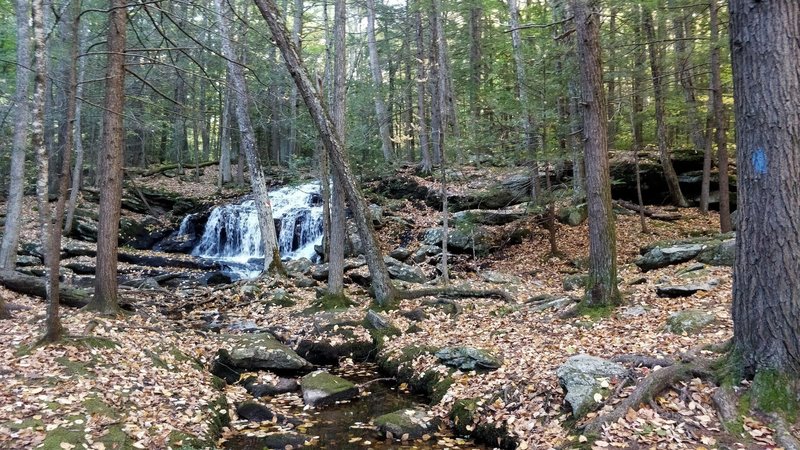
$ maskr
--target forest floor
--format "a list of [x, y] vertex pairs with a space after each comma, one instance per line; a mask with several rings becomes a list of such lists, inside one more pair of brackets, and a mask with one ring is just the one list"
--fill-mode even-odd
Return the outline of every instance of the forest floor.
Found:
[[[432, 410], [448, 424], [450, 408], [457, 399], [479, 399], [475, 424], [503, 425], [523, 448], [776, 448], [772, 430], [757, 416], [744, 416], [740, 435], [724, 432], [711, 399], [716, 387], [696, 378], [660, 393], [653, 402], [629, 413], [588, 441], [576, 429], [555, 372], [571, 355], [586, 354], [604, 358], [632, 354], [671, 358], [706, 344], [720, 344], [731, 337], [731, 268], [707, 266], [693, 274], [692, 282], [719, 281], [714, 289], [679, 298], [658, 298], [656, 285], [687, 282], [679, 273], [691, 262], [643, 273], [632, 263], [642, 245], [657, 241], [713, 234], [718, 224], [717, 214], [701, 215], [693, 209], [682, 209], [682, 219], [673, 223], [647, 219], [648, 233], [640, 233], [638, 216], [617, 215], [617, 230], [620, 286], [625, 303], [607, 314], [561, 318], [557, 312], [537, 310], [530, 298], [543, 294], [579, 296], [579, 291], [565, 292], [561, 282], [588, 256], [587, 224], [574, 227], [557, 224], [558, 256], [550, 255], [546, 229], [539, 227], [521, 244], [509, 246], [483, 259], [456, 256], [452, 284], [480, 288], [503, 288], [517, 300], [510, 303], [495, 299], [458, 299], [459, 314], [430, 311], [425, 319], [415, 322], [418, 331], [384, 339], [381, 357], [400, 356], [409, 346], [467, 345], [487, 349], [503, 358], [503, 366], [492, 372], [454, 372], [452, 385]], [[71, 308], [62, 308], [62, 319], [70, 338], [45, 348], [32, 346], [42, 334], [45, 306], [41, 299], [23, 296], [0, 287], [0, 293], [13, 307], [13, 319], [0, 322], [0, 448], [157, 448], [211, 445], [200, 438], [214, 434], [214, 418], [219, 418], [223, 395], [206, 368], [220, 345], [218, 335], [197, 330], [208, 314], [224, 314], [228, 320], [252, 321], [259, 327], [278, 330], [288, 342], [314, 333], [323, 317], [305, 313], [316, 299], [314, 288], [296, 288], [289, 280], [261, 279], [254, 281], [264, 295], [280, 288], [294, 295], [295, 305], [269, 308], [246, 294], [246, 283], [171, 291], [121, 291], [136, 311], [117, 318], [99, 317]], [[674, 334], [664, 328], [670, 314], [693, 308], [714, 314], [715, 322], [695, 334]], [[193, 182], [154, 177], [141, 182], [206, 199], [216, 191], [212, 180]], [[414, 222], [419, 229], [435, 225], [436, 212], [405, 201], [393, 214]], [[363, 288], [350, 286], [347, 293], [357, 304], [339, 317], [361, 320], [372, 302]], [[402, 331], [413, 325], [401, 312], [420, 307], [425, 299], [403, 300], [399, 309], [384, 312]], [[415, 374], [445, 369], [433, 355], [425, 352], [411, 362]], [[237, 419], [233, 404], [245, 398], [242, 386], [227, 387], [228, 416]], [[501, 285], [484, 281], [483, 274], [492, 271], [511, 276], [513, 282]], [[610, 409], [634, 389], [632, 384], [599, 410], [588, 414], [589, 419]], [[33, 208], [27, 208], [25, 240], [35, 241]], [[253, 427], [237, 420], [223, 429], [221, 444], [234, 431]], [[441, 436], [441, 448], [469, 448], [470, 443]], [[165, 304], [174, 310], [175, 305], [193, 305], [181, 318], [165, 314]], [[381, 233], [386, 249], [396, 245], [397, 234], [390, 229]], [[632, 368], [638, 380], [654, 369]], [[297, 394], [285, 394], [284, 403], [297, 402]], [[505, 400], [496, 398], [499, 391], [506, 393]]]

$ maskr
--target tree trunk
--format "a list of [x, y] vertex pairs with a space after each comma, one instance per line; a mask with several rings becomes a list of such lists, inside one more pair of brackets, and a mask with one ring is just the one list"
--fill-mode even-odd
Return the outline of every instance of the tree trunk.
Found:
[[[46, 56], [46, 46], [43, 13], [44, 7], [42, 0], [33, 0], [31, 4], [33, 31], [34, 61], [34, 95], [31, 128], [31, 143], [35, 151], [37, 166], [36, 194], [40, 225], [40, 238], [44, 248], [44, 254], [48, 304], [46, 317], [44, 342], [55, 342], [62, 336], [63, 330], [58, 312], [59, 300], [58, 280], [59, 274], [58, 270], [61, 232], [60, 224], [54, 225], [52, 220], [48, 189], [49, 161], [44, 139], [45, 101], [45, 80], [47, 75]], [[67, 160], [66, 167], [70, 164]]]
[[112, 0], [109, 14], [107, 42], [108, 50], [106, 78], [106, 89], [103, 119], [103, 145], [100, 153], [99, 182], [100, 187], [99, 214], [95, 286], [95, 295], [86, 308], [105, 314], [115, 314], [119, 312], [117, 285], [117, 260], [120, 211], [122, 192], [123, 170], [122, 164], [124, 135], [123, 118], [125, 91], [124, 79], [125, 72], [126, 6], [125, 0]]
[[220, 179], [222, 184], [230, 183], [232, 179], [231, 164], [231, 149], [230, 120], [232, 96], [233, 94], [230, 89], [229, 77], [226, 81], [226, 87], [223, 91], [225, 97], [223, 101], [222, 115], [219, 129], [220, 137]]
[[429, 147], [428, 136], [428, 130], [426, 117], [425, 98], [426, 71], [425, 62], [424, 31], [422, 21], [422, 16], [419, 4], [417, 4], [415, 14], [416, 29], [417, 63], [417, 108], [420, 152], [421, 156], [420, 167], [420, 171], [425, 174], [429, 174], [432, 169], [432, 161]]
[[366, 203], [348, 164], [344, 147], [336, 134], [335, 128], [297, 52], [289, 39], [285, 24], [273, 0], [254, 0], [264, 18], [305, 103], [329, 154], [333, 169], [342, 182], [346, 198], [351, 207], [361, 240], [364, 246], [366, 261], [372, 277], [371, 285], [377, 302], [382, 305], [387, 305], [396, 299], [397, 293], [391, 282], [384, 262], [382, 253], [376, 239]]
[[[709, 208], [710, 184], [712, 161], [712, 126], [711, 117], [708, 117], [706, 123], [706, 130], [704, 142], [704, 153], [703, 166], [701, 180], [700, 211], [707, 215]], [[712, 107], [708, 109], [713, 109], [713, 105]]]
[[[346, 0], [335, 0], [333, 41], [334, 45], [333, 68], [333, 89], [331, 107], [333, 124], [335, 128], [335, 132], [344, 148], [346, 140], [346, 75], [347, 71], [346, 38]], [[337, 296], [343, 294], [344, 251], [346, 240], [346, 224], [344, 196], [341, 179], [335, 171], [330, 171], [330, 165], [328, 164], [332, 182], [330, 204], [329, 262], [328, 291], [331, 295]]]
[[[644, 108], [642, 95], [643, 85], [643, 76], [646, 60], [645, 49], [640, 45], [635, 51], [633, 72], [632, 77], [632, 91], [631, 122], [633, 142], [633, 151], [636, 185], [637, 198], [639, 205], [640, 229], [643, 234], [647, 231], [641, 185], [641, 178], [639, 160], [639, 153], [644, 147], [642, 116]], [[633, 24], [634, 38], [637, 42], [643, 40], [641, 29], [639, 22], [634, 19]], [[639, 6], [639, 15], [641, 15], [641, 11]]]
[[[286, 149], [286, 154], [281, 155], [281, 161], [288, 167], [293, 165], [293, 155], [297, 152], [298, 120], [298, 95], [297, 88], [293, 86], [290, 91], [289, 104], [289, 138], [287, 144], [284, 148]], [[300, 53], [302, 47], [300, 38], [302, 30], [302, 22], [303, 0], [294, 0], [292, 32], [292, 41]]]
[[16, 112], [11, 157], [9, 189], [4, 231], [0, 248], [0, 268], [14, 269], [16, 261], [22, 213], [22, 203], [25, 185], [24, 167], [28, 140], [29, 112], [30, 104], [29, 99], [31, 72], [25, 68], [31, 67], [31, 38], [29, 34], [30, 2], [23, 0], [15, 0], [14, 5], [17, 27], [17, 59], [16, 82], [14, 101]]
[[268, 273], [280, 273], [284, 272], [280, 257], [272, 211], [268, 194], [268, 185], [256, 147], [255, 137], [248, 110], [250, 100], [246, 85], [242, 66], [236, 63], [236, 57], [231, 44], [227, 21], [224, 14], [222, 0], [215, 0], [216, 12], [220, 19], [219, 27], [222, 44], [222, 52], [226, 59], [233, 91], [236, 97], [235, 110], [240, 133], [241, 146], [244, 150], [248, 165], [252, 190], [254, 195], [262, 241], [264, 256], [263, 272]]
[[711, 78], [713, 114], [716, 132], [715, 137], [717, 147], [718, 163], [720, 232], [725, 233], [731, 231], [732, 227], [730, 214], [728, 170], [728, 159], [726, 131], [726, 123], [724, 115], [724, 106], [722, 100], [722, 89], [720, 71], [720, 51], [717, 0], [710, 0], [710, 38], [712, 43], [711, 56]]
[[800, 73], [796, 62], [800, 59], [800, 10], [794, 0], [776, 0], [768, 2], [753, 0], [729, 0], [730, 28], [735, 106], [739, 213], [734, 270], [733, 297], [734, 352], [741, 360], [745, 377], [754, 377], [753, 388], [786, 396], [772, 399], [773, 404], [763, 403], [756, 397], [756, 405], [768, 411], [778, 403], [795, 404], [797, 388], [787, 384], [786, 379], [797, 381], [800, 377], [800, 192], [797, 187], [800, 168]]
[[642, 24], [648, 44], [649, 55], [653, 86], [657, 127], [657, 136], [660, 160], [668, 188], [671, 201], [675, 206], [684, 207], [689, 206], [681, 191], [677, 175], [671, 162], [671, 153], [668, 148], [664, 91], [664, 85], [662, 71], [662, 59], [657, 46], [655, 31], [653, 24], [652, 13], [648, 7], [642, 7]]
[[614, 216], [612, 208], [608, 156], [606, 105], [602, 74], [599, 29], [600, 16], [596, 0], [571, 0], [576, 30], [577, 52], [581, 75], [584, 126], [583, 128], [588, 210], [589, 236], [589, 276], [584, 304], [589, 307], [597, 307], [620, 304], [620, 296], [617, 286], [616, 247], [616, 238]]
[[[699, 152], [705, 149], [705, 141], [698, 111], [698, 104], [695, 92], [693, 71], [690, 65], [691, 48], [687, 49], [686, 38], [686, 30], [691, 28], [691, 23], [689, 17], [684, 11], [676, 10], [673, 22], [673, 28], [675, 31], [675, 44], [676, 68], [678, 79], [683, 91], [686, 108], [687, 119], [691, 138], [695, 151]], [[670, 0], [670, 7], [678, 8], [674, 0]]]
[[367, 16], [367, 34], [369, 61], [375, 91], [374, 96], [376, 115], [379, 127], [379, 131], [384, 159], [388, 162], [393, 161], [393, 153], [390, 129], [390, 121], [383, 98], [382, 90], [382, 81], [381, 68], [378, 57], [375, 27], [375, 0], [366, 0]]
[[[86, 58], [79, 58], [78, 65], [77, 85], [75, 89], [75, 108], [73, 132], [74, 138], [75, 159], [68, 202], [66, 208], [66, 218], [64, 222], [64, 234], [69, 235], [71, 231], [74, 219], [74, 215], [77, 204], [77, 198], [81, 188], [82, 182], [84, 156], [83, 141], [81, 131], [82, 105], [83, 83], [85, 78], [86, 66]], [[84, 37], [82, 32], [78, 30], [78, 48], [81, 49]]]

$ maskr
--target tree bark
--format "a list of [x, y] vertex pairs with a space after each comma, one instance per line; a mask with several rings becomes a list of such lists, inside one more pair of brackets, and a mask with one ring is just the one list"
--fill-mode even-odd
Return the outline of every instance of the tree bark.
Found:
[[653, 24], [652, 13], [646, 5], [642, 10], [642, 24], [648, 43], [649, 56], [654, 94], [655, 108], [657, 127], [657, 138], [659, 150], [659, 157], [668, 188], [672, 204], [679, 207], [687, 207], [688, 205], [681, 191], [677, 175], [672, 164], [667, 138], [666, 117], [662, 68], [662, 59], [657, 46], [655, 31]]
[[107, 41], [108, 52], [106, 76], [106, 89], [103, 119], [103, 144], [100, 155], [100, 188], [99, 215], [95, 286], [95, 295], [86, 308], [105, 314], [115, 314], [119, 312], [117, 286], [117, 263], [120, 208], [122, 195], [124, 138], [123, 117], [125, 94], [124, 78], [125, 74], [126, 5], [125, 0], [112, 0], [111, 5], [112, 9], [109, 13]]
[[394, 302], [397, 295], [383, 260], [382, 253], [376, 239], [366, 203], [347, 162], [345, 150], [336, 133], [335, 128], [321, 99], [309, 77], [308, 72], [300, 59], [299, 55], [289, 39], [285, 24], [273, 0], [254, 0], [264, 18], [307, 107], [329, 154], [333, 169], [342, 182], [346, 198], [351, 207], [361, 240], [364, 246], [366, 261], [371, 274], [371, 284], [377, 303], [384, 305]]
[[728, 159], [726, 129], [726, 123], [724, 115], [724, 106], [722, 100], [722, 90], [720, 70], [720, 58], [719, 25], [716, 0], [710, 0], [710, 24], [712, 48], [711, 53], [711, 78], [713, 114], [716, 132], [715, 137], [717, 146], [718, 164], [720, 232], [725, 233], [731, 231], [732, 227], [730, 214], [728, 168]]
[[[332, 119], [336, 134], [344, 148], [346, 140], [346, 75], [347, 71], [346, 38], [346, 0], [335, 0], [334, 9], [334, 25], [333, 38], [334, 46], [333, 69], [333, 89], [331, 107]], [[332, 295], [337, 296], [343, 294], [344, 251], [346, 240], [346, 224], [344, 194], [341, 180], [335, 171], [330, 171], [330, 163], [327, 169], [331, 174], [330, 222], [328, 292]]]
[[[522, 53], [521, 39], [521, 35], [519, 27], [519, 13], [517, 5], [517, 0], [508, 0], [509, 14], [509, 27], [511, 30], [512, 46], [512, 50], [515, 63], [516, 83], [517, 91], [519, 98], [521, 113], [521, 124], [523, 132], [523, 151], [530, 160], [531, 165], [535, 165], [536, 151], [534, 134], [536, 129], [529, 107], [528, 83], [526, 78], [525, 63]], [[534, 202], [538, 195], [538, 167], [532, 179], [532, 187], [531, 192]]]
[[219, 25], [223, 54], [228, 61], [227, 63], [235, 99], [235, 109], [240, 135], [241, 145], [244, 151], [249, 169], [251, 186], [254, 195], [262, 241], [264, 256], [263, 272], [268, 273], [284, 273], [280, 257], [272, 211], [268, 194], [268, 185], [257, 150], [255, 137], [248, 110], [250, 100], [246, 85], [242, 66], [236, 63], [236, 57], [232, 47], [227, 21], [224, 14], [222, 0], [215, 0], [216, 11], [220, 21]]
[[369, 58], [369, 62], [375, 91], [374, 96], [376, 115], [379, 127], [379, 132], [383, 154], [385, 161], [390, 162], [393, 160], [393, 152], [390, 128], [390, 121], [383, 98], [382, 89], [382, 82], [381, 68], [378, 57], [375, 26], [375, 0], [366, 0], [367, 16], [367, 38]]
[[[641, 184], [641, 179], [639, 159], [639, 152], [644, 148], [642, 117], [644, 108], [642, 95], [644, 67], [646, 63], [645, 49], [640, 46], [635, 50], [633, 74], [632, 75], [632, 93], [631, 120], [633, 143], [633, 152], [637, 198], [639, 206], [640, 228], [641, 233], [647, 232]], [[633, 24], [634, 37], [638, 42], [643, 40], [640, 23], [634, 19]], [[641, 15], [641, 7], [638, 7], [638, 15]]]
[[229, 79], [226, 79], [225, 97], [223, 101], [222, 115], [219, 129], [220, 135], [220, 178], [222, 184], [230, 183], [232, 179], [231, 162], [231, 149], [230, 120], [232, 96], [233, 95], [229, 87], [230, 83]]
[[[27, 295], [36, 296], [47, 300], [48, 284], [46, 280], [38, 277], [23, 274], [13, 270], [0, 269], [0, 284], [12, 291]], [[91, 296], [87, 291], [77, 289], [64, 285], [59, 285], [59, 295], [60, 303], [66, 306], [75, 307], [83, 307], [87, 305]]]
[[29, 99], [31, 71], [27, 68], [31, 67], [31, 38], [29, 34], [30, 2], [23, 0], [15, 0], [14, 5], [17, 27], [17, 58], [16, 83], [14, 101], [16, 113], [12, 144], [9, 190], [4, 231], [0, 248], [0, 268], [14, 269], [16, 262], [22, 212], [22, 203], [25, 185], [24, 168], [28, 139], [29, 113], [30, 103]]
[[733, 299], [734, 349], [741, 360], [746, 378], [778, 373], [796, 380], [800, 377], [800, 192], [797, 188], [800, 160], [800, 75], [797, 63], [800, 58], [800, 10], [794, 0], [762, 2], [755, 0], [729, 0], [730, 31], [735, 107], [739, 215], [734, 270]]
[[[77, 206], [77, 198], [81, 188], [82, 182], [84, 156], [83, 141], [81, 132], [82, 104], [83, 82], [85, 78], [86, 66], [86, 58], [80, 58], [78, 64], [77, 85], [75, 89], [75, 107], [73, 132], [74, 138], [75, 160], [72, 175], [70, 192], [66, 210], [66, 218], [64, 222], [64, 234], [69, 236], [73, 223], [75, 210]], [[78, 49], [82, 48], [82, 43], [84, 38], [83, 34], [79, 29], [78, 42]]]
[[602, 74], [599, 29], [600, 16], [596, 0], [570, 0], [576, 29], [577, 52], [581, 75], [584, 128], [584, 151], [585, 157], [589, 231], [589, 276], [584, 304], [589, 307], [596, 307], [619, 304], [620, 296], [617, 286], [616, 238], [614, 217], [612, 209], [608, 155], [606, 105]]
[[425, 95], [426, 73], [425, 61], [424, 32], [422, 21], [421, 7], [417, 3], [415, 12], [416, 32], [417, 70], [417, 105], [418, 125], [420, 152], [421, 156], [420, 167], [420, 171], [425, 174], [429, 174], [432, 169], [432, 161], [429, 147], [427, 122], [426, 118]]

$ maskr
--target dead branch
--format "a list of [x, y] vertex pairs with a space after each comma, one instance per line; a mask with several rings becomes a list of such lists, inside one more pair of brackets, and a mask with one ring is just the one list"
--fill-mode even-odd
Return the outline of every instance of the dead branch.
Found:
[[656, 220], [667, 221], [676, 221], [682, 218], [682, 215], [678, 213], [657, 212], [644, 208], [644, 212], [637, 204], [620, 199], [614, 201], [614, 204], [622, 208], [630, 210], [638, 213], [642, 213], [646, 216]]
[[636, 367], [645, 367], [652, 368], [656, 366], [666, 367], [674, 365], [675, 361], [670, 358], [655, 358], [644, 355], [630, 354], [620, 355], [611, 358], [613, 362], [628, 364], [630, 364]]

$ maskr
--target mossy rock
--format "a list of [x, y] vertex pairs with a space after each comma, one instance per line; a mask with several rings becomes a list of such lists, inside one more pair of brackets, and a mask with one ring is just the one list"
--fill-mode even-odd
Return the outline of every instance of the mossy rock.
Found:
[[[454, 424], [454, 428], [457, 434], [471, 437], [478, 441], [484, 442], [495, 448], [507, 449], [511, 450], [516, 449], [518, 444], [508, 431], [504, 423], [500, 424], [481, 424], [477, 423], [477, 419], [485, 414], [483, 407], [484, 402], [479, 399], [470, 398], [457, 400], [453, 405], [450, 413], [450, 417]], [[495, 397], [484, 403], [489, 404], [494, 403], [499, 397]]]
[[344, 310], [358, 305], [357, 303], [347, 297], [344, 293], [336, 294], [324, 293], [315, 300], [310, 307], [303, 311], [305, 314], [323, 311], [331, 311]]
[[395, 439], [408, 440], [421, 439], [423, 435], [430, 432], [436, 428], [436, 424], [433, 416], [422, 408], [410, 408], [396, 411], [375, 418], [373, 422], [381, 436], [390, 436]]
[[357, 396], [359, 392], [358, 388], [351, 382], [342, 378], [323, 371], [317, 371], [303, 377], [300, 383], [303, 394], [303, 399], [306, 404], [312, 406], [324, 406], [340, 401], [349, 400]]
[[715, 321], [715, 316], [704, 311], [691, 309], [674, 313], [670, 315], [667, 321], [666, 330], [676, 334], [684, 334], [682, 333], [693, 334], [699, 332], [705, 327]]

